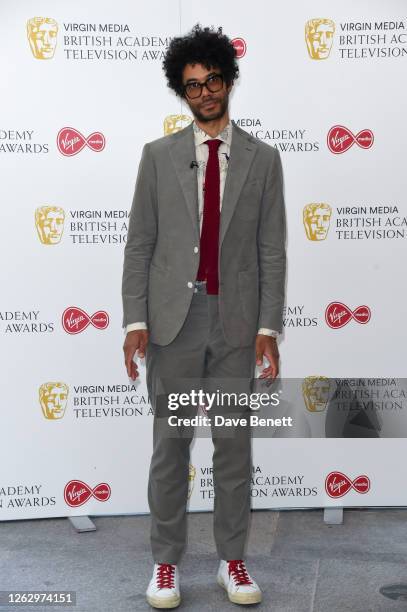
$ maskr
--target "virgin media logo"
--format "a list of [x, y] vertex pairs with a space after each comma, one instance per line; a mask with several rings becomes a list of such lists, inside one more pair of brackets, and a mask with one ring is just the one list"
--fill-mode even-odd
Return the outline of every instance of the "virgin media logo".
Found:
[[82, 505], [88, 501], [92, 496], [99, 501], [104, 502], [110, 498], [111, 494], [111, 487], [106, 483], [101, 483], [92, 488], [82, 481], [78, 480], [71, 480], [65, 485], [64, 492], [64, 499], [67, 504], [72, 507], [77, 507]]
[[76, 307], [67, 307], [62, 314], [62, 325], [65, 331], [70, 334], [76, 334], [82, 332], [90, 325], [92, 325], [101, 330], [106, 329], [109, 324], [109, 316], [107, 312], [102, 310], [97, 311], [90, 317], [83, 309]]
[[353, 318], [357, 323], [364, 324], [368, 323], [371, 317], [371, 312], [369, 307], [365, 305], [359, 306], [353, 311], [341, 302], [331, 302], [327, 307], [325, 313], [325, 320], [328, 326], [333, 329], [337, 329], [345, 326]]
[[356, 493], [365, 494], [370, 490], [370, 479], [365, 475], [361, 475], [355, 478], [353, 481], [340, 471], [335, 471], [328, 474], [325, 481], [325, 490], [328, 495], [333, 498], [337, 498], [342, 497], [348, 493], [352, 488]]
[[368, 149], [373, 145], [374, 139], [373, 132], [369, 129], [362, 130], [355, 135], [346, 127], [339, 125], [334, 125], [329, 131], [327, 137], [327, 145], [330, 151], [335, 154], [340, 154], [345, 152], [355, 144], [364, 149]]
[[79, 153], [84, 148], [87, 146], [95, 152], [99, 152], [103, 150], [105, 146], [105, 136], [100, 132], [94, 132], [86, 138], [76, 129], [69, 127], [64, 127], [59, 132], [57, 136], [57, 146], [59, 151], [65, 156], [73, 156]]
[[246, 43], [244, 39], [240, 37], [237, 37], [231, 40], [232, 44], [235, 48], [237, 60], [243, 57], [246, 53], [247, 49], [247, 47]]

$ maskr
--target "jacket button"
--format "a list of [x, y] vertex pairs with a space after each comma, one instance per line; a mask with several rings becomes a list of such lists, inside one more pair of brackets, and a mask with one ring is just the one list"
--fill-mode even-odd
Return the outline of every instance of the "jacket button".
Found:
[[188, 288], [192, 288], [193, 287], [193, 283], [189, 281], [187, 284]]
[[195, 246], [194, 249], [194, 253], [198, 253], [199, 250], [197, 246]]

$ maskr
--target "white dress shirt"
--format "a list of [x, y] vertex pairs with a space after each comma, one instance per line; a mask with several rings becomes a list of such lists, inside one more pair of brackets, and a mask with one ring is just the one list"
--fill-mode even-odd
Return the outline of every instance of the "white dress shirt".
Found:
[[[202, 226], [204, 202], [204, 183], [206, 167], [209, 154], [209, 149], [204, 140], [213, 139], [193, 121], [194, 139], [197, 165], [198, 197], [200, 233], [202, 230]], [[220, 170], [220, 209], [221, 211], [225, 183], [227, 172], [232, 136], [232, 125], [230, 121], [229, 122], [216, 138], [222, 141], [218, 149], [219, 164]], [[139, 329], [147, 329], [147, 322], [137, 322], [126, 325], [126, 333]], [[278, 332], [265, 328], [260, 328], [257, 333], [277, 337]]]

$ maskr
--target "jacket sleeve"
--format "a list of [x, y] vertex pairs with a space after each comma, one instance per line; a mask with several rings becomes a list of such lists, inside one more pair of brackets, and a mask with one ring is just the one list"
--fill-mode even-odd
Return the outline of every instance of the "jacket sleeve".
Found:
[[272, 329], [281, 333], [283, 329], [283, 311], [285, 296], [286, 259], [286, 219], [282, 167], [280, 155], [278, 149], [273, 149], [273, 154], [263, 194], [257, 240], [258, 248], [260, 301], [258, 327]]
[[148, 307], [147, 302], [149, 269], [156, 242], [157, 232], [157, 214], [156, 171], [149, 144], [145, 144], [142, 151], [130, 214], [126, 246], [124, 250], [124, 258], [122, 279], [123, 327], [136, 321], [148, 321]]

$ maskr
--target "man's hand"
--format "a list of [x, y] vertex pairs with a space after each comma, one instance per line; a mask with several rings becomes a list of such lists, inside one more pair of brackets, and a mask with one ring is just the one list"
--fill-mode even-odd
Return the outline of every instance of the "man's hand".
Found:
[[267, 378], [271, 379], [270, 382], [276, 378], [279, 372], [279, 353], [276, 338], [262, 334], [258, 334], [256, 338], [256, 366], [262, 366], [264, 356], [268, 361], [270, 365], [263, 369], [262, 373], [259, 376], [259, 378]]
[[127, 372], [128, 376], [134, 381], [139, 375], [137, 365], [133, 360], [135, 353], [141, 358], [145, 356], [145, 351], [148, 341], [149, 334], [148, 330], [135, 330], [127, 333], [123, 347]]

